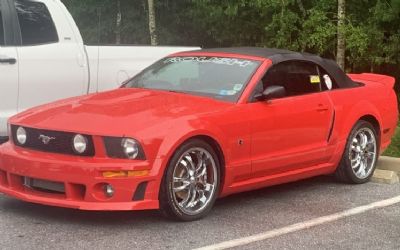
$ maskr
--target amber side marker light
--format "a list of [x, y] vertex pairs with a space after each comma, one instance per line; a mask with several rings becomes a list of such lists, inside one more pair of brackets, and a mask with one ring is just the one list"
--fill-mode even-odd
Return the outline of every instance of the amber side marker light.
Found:
[[136, 171], [110, 171], [102, 172], [103, 177], [107, 178], [111, 178], [128, 177], [137, 177], [146, 176], [148, 175], [150, 171], [148, 170], [140, 170]]

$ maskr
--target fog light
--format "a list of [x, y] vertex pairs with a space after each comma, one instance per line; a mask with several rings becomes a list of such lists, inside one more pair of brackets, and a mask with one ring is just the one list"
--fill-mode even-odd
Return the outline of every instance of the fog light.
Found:
[[110, 197], [109, 198], [114, 196], [115, 191], [112, 185], [110, 184], [105, 184], [104, 187], [104, 193], [106, 197]]

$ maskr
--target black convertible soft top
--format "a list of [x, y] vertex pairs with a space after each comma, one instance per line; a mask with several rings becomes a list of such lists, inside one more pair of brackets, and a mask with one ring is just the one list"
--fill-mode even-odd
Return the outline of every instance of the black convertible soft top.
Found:
[[307, 53], [302, 53], [279, 49], [269, 48], [247, 47], [232, 47], [230, 48], [216, 48], [196, 50], [191, 52], [201, 52], [220, 53], [224, 53], [244, 55], [255, 56], [263, 58], [269, 59], [275, 64], [281, 63], [281, 62], [293, 60], [306, 61], [312, 62], [318, 65], [324, 69], [336, 82], [340, 88], [349, 88], [359, 86], [359, 85], [350, 79], [343, 71], [336, 62], [330, 59], [324, 59], [319, 56]]

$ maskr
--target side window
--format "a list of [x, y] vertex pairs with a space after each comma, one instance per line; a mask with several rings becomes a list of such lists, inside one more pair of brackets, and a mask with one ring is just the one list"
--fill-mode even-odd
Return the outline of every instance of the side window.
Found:
[[2, 10], [1, 1], [0, 3], [0, 46], [5, 45], [5, 41], [4, 30], [3, 21]]
[[35, 45], [53, 43], [58, 42], [58, 37], [56, 29], [53, 21], [49, 12], [47, 8], [43, 3], [37, 2], [33, 0], [16, 0], [15, 5], [21, 30], [22, 42], [23, 45]]
[[272, 85], [284, 86], [287, 96], [294, 96], [317, 92], [321, 92], [321, 80], [319, 75], [318, 66], [312, 63], [299, 61], [290, 61], [281, 63], [274, 66], [269, 70], [267, 72], [263, 79], [264, 89]]
[[335, 81], [323, 68], [319, 67], [319, 70], [321, 78], [321, 86], [322, 90], [326, 91], [327, 90], [337, 89], [338, 87], [337, 83]]

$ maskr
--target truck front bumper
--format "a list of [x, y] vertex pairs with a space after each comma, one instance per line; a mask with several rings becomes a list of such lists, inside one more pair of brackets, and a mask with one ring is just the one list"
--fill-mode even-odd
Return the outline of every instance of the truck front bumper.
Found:
[[0, 144], [2, 144], [8, 141], [9, 139], [9, 137], [7, 136], [0, 136]]

